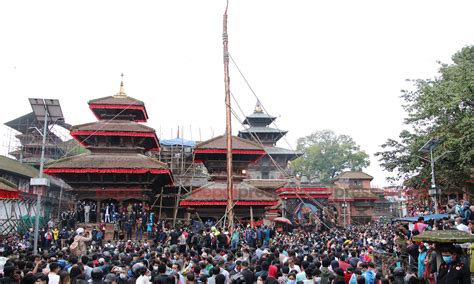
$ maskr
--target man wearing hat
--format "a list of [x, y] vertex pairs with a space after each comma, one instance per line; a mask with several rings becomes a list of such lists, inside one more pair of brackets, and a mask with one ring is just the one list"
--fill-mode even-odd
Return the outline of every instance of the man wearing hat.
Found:
[[[82, 228], [78, 228], [76, 231], [76, 235], [77, 234], [74, 238], [74, 242], [77, 242], [77, 248], [75, 251], [76, 255], [79, 256], [86, 255], [87, 253], [87, 247], [86, 242], [88, 242], [92, 240], [92, 237], [89, 231], [85, 232], [86, 231]], [[84, 235], [85, 233], [85, 237]]]

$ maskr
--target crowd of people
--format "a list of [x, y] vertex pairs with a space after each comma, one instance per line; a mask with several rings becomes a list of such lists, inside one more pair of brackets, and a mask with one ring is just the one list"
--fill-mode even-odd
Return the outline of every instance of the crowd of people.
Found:
[[[474, 203], [472, 206], [469, 201], [463, 200], [458, 201], [454, 199], [449, 199], [442, 204], [438, 204], [438, 212], [441, 214], [448, 214], [451, 216], [460, 216], [464, 214], [469, 214], [469, 212], [474, 212]], [[427, 205], [425, 201], [421, 199], [412, 199], [407, 207], [407, 216], [417, 216], [424, 215], [435, 214], [436, 210], [433, 208]], [[474, 219], [474, 216], [473, 216], [468, 217]], [[466, 207], [469, 207], [469, 210], [466, 210]], [[462, 216], [465, 218], [467, 216]]]
[[413, 241], [413, 237], [427, 230], [461, 230], [472, 234], [473, 224], [466, 216], [470, 204], [465, 204], [465, 208], [454, 217], [426, 222], [421, 218], [416, 222], [373, 223], [355, 226], [324, 228], [318, 231], [299, 227], [287, 227], [283, 230], [263, 225], [254, 228], [246, 224], [239, 224], [229, 232], [220, 224], [195, 222], [179, 227], [174, 227], [162, 220], [155, 224], [157, 229], [143, 236], [118, 234], [109, 240], [105, 238], [105, 227], [56, 228], [53, 221], [41, 232], [50, 237], [40, 242], [40, 251], [33, 255], [33, 232], [9, 235], [0, 242], [0, 283], [124, 283], [191, 284], [195, 283], [222, 284], [306, 284], [315, 283], [319, 284], [446, 283], [471, 283], [470, 262], [466, 247], [460, 247], [452, 244], [420, 243]]

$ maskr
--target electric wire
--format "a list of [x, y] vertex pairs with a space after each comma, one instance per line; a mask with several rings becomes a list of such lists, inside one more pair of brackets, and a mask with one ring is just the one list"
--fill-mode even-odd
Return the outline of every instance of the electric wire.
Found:
[[[262, 102], [255, 92], [243, 73], [235, 61], [231, 54], [229, 54], [229, 56], [232, 62], [243, 79], [254, 96], [260, 103], [265, 113], [268, 114], [268, 113]], [[294, 151], [294, 149], [285, 136], [283, 136], [284, 141], [288, 144], [289, 148]], [[279, 129], [278, 125], [277, 125], [274, 120], [272, 123], [277, 129]]]
[[[232, 107], [231, 106], [231, 110], [233, 111], [234, 116], [242, 126], [242, 127], [248, 131], [248, 132], [257, 143], [263, 147], [264, 147], [264, 145], [260, 138], [253, 132], [248, 130], [251, 127], [247, 127], [234, 111]], [[284, 175], [286, 179], [287, 178], [289, 177], [287, 173], [282, 169], [271, 155], [267, 152], [266, 154], [268, 155], [271, 161], [280, 173]], [[231, 91], [231, 95], [238, 108], [241, 112], [244, 117], [245, 117], [245, 115], [243, 111], [235, 97]]]

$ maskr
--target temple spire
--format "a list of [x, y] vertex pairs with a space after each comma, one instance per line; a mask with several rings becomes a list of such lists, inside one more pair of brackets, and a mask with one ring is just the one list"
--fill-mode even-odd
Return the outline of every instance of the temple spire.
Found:
[[124, 76], [122, 72], [121, 76], [121, 80], [119, 93], [116, 94], [115, 97], [125, 97], [127, 96], [124, 90], [124, 86], [123, 79]]

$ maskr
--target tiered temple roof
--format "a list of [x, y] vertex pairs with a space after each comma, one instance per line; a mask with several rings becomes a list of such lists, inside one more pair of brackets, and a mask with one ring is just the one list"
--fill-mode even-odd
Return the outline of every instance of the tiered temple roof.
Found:
[[373, 177], [361, 171], [347, 171], [343, 172], [334, 178], [334, 181], [342, 180], [343, 179], [362, 180], [373, 180]]
[[243, 124], [249, 125], [249, 128], [240, 131], [238, 136], [247, 139], [252, 140], [258, 143], [261, 143], [267, 146], [275, 146], [276, 142], [280, 139], [285, 135], [286, 135], [287, 131], [276, 129], [268, 126], [277, 118], [264, 113], [260, 102], [257, 102], [254, 113], [246, 117], [246, 118], [243, 122]]
[[119, 93], [115, 95], [111, 96], [104, 97], [92, 100], [88, 102], [90, 108], [98, 120], [108, 120], [112, 119], [117, 120], [129, 120], [139, 122], [147, 122], [148, 116], [145, 106], [143, 102], [134, 98], [127, 96], [124, 90], [122, 80]]
[[108, 121], [101, 121], [78, 125], [72, 127], [70, 134], [85, 147], [94, 145], [99, 143], [91, 141], [99, 136], [108, 137], [106, 141], [110, 141], [110, 137], [126, 137], [131, 138], [136, 137], [137, 145], [144, 148], [146, 150], [154, 150], [159, 151], [160, 145], [154, 129], [134, 121], [118, 120], [111, 123]]
[[326, 199], [331, 196], [331, 192], [328, 187], [314, 186], [308, 186], [304, 187], [283, 187], [276, 190], [277, 193], [280, 199], [307, 199], [322, 198]]
[[[102, 185], [111, 191], [130, 192], [140, 191], [147, 192], [156, 187], [173, 183], [172, 175], [166, 164], [154, 158], [147, 156], [145, 152], [151, 150], [159, 150], [159, 142], [154, 129], [138, 123], [148, 118], [145, 107], [143, 102], [127, 96], [124, 91], [122, 81], [120, 87], [120, 92], [116, 95], [89, 101], [89, 106], [100, 121], [78, 125], [72, 127], [71, 134], [74, 138], [87, 148], [91, 152], [59, 160], [46, 165], [45, 173], [62, 176], [68, 182], [81, 188], [75, 190], [86, 192], [90, 191], [87, 187]], [[122, 195], [115, 198], [128, 198]]]
[[[203, 142], [197, 145], [194, 150], [194, 162], [203, 162], [211, 176], [213, 181], [199, 188], [194, 190], [181, 201], [180, 205], [189, 207], [219, 205], [225, 206], [227, 203], [227, 185], [225, 181], [226, 165], [226, 136], [219, 136]], [[234, 136], [232, 137], [233, 175], [234, 180], [233, 187], [234, 202], [236, 206], [258, 205], [263, 206], [276, 205], [277, 199], [274, 194], [268, 193], [242, 181], [243, 177], [242, 171], [247, 169], [249, 163], [255, 162], [265, 154], [263, 147], [249, 140]]]
[[115, 155], [100, 153], [86, 153], [63, 159], [53, 163], [46, 171], [51, 174], [56, 173], [141, 173], [164, 174], [170, 174], [166, 164], [161, 162], [157, 159], [151, 158], [139, 153], [122, 153], [119, 155]]
[[[225, 183], [211, 182], [195, 190], [183, 199], [180, 205], [183, 206], [210, 206], [221, 205], [225, 206], [227, 203], [227, 189]], [[277, 204], [276, 197], [272, 194], [268, 193], [250, 185], [245, 182], [243, 182], [233, 185], [233, 197], [234, 203], [238, 206], [243, 206], [258, 205], [269, 206]]]
[[257, 101], [254, 112], [246, 117], [243, 123], [250, 126], [249, 127], [239, 132], [238, 136], [247, 139], [251, 140], [263, 146], [266, 154], [261, 160], [249, 167], [249, 174], [248, 178], [255, 179], [287, 179], [287, 174], [286, 170], [287, 168], [288, 162], [297, 158], [303, 154], [301, 151], [296, 151], [275, 146], [280, 139], [286, 135], [287, 131], [268, 126], [275, 121], [276, 117], [265, 113], [259, 101]]
[[[194, 158], [195, 162], [202, 162], [208, 160], [225, 160], [225, 156], [227, 152], [226, 144], [226, 140], [224, 135], [222, 135], [200, 143], [195, 147], [194, 152]], [[233, 159], [245, 161], [254, 162], [264, 155], [265, 155], [264, 149], [258, 144], [249, 140], [234, 136], [232, 136], [232, 147]]]

